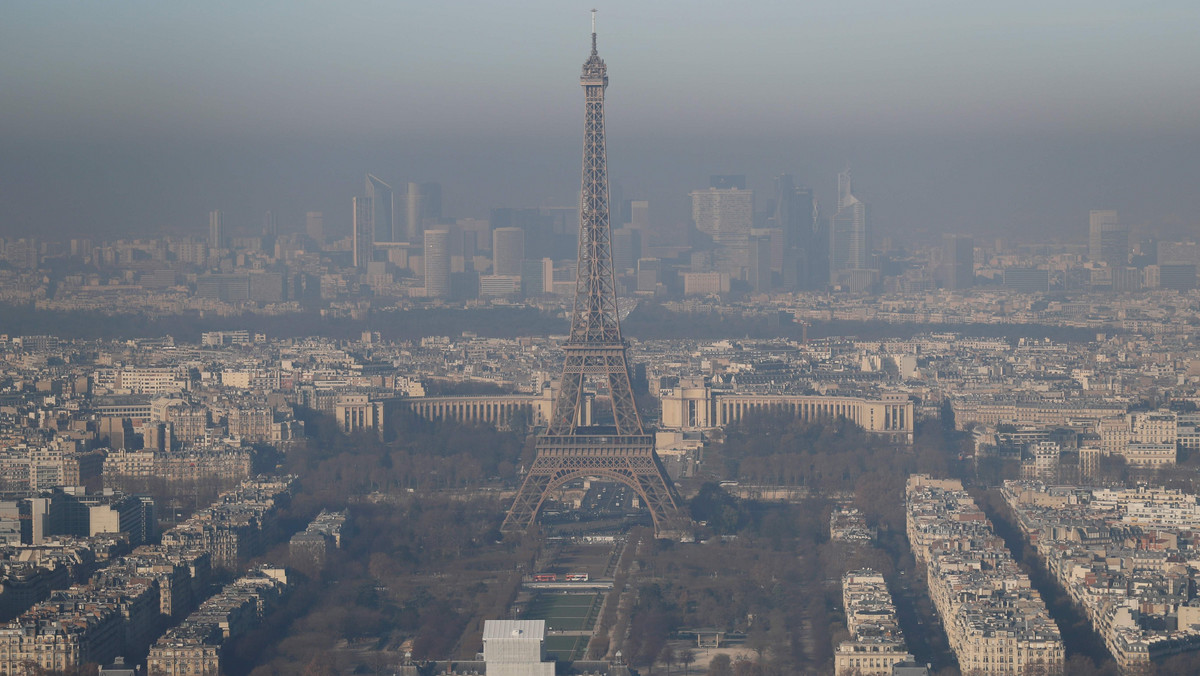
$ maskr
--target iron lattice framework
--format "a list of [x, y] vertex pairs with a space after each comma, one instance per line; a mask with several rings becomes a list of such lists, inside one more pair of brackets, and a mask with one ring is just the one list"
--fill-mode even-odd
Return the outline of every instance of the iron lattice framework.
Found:
[[[523, 530], [533, 523], [546, 497], [567, 483], [588, 476], [621, 483], [633, 489], [651, 513], [657, 534], [680, 532], [689, 522], [680, 514], [678, 497], [654, 449], [654, 437], [645, 432], [634, 398], [626, 355], [627, 345], [621, 335], [612, 260], [604, 118], [604, 94], [608, 81], [606, 65], [597, 52], [593, 25], [591, 53], [583, 65], [581, 83], [585, 93], [585, 116], [577, 280], [570, 335], [564, 346], [565, 358], [561, 383], [546, 432], [538, 439], [536, 457], [503, 524], [502, 531]], [[582, 426], [584, 387], [589, 377], [603, 381], [611, 396], [614, 426], [605, 428]]]

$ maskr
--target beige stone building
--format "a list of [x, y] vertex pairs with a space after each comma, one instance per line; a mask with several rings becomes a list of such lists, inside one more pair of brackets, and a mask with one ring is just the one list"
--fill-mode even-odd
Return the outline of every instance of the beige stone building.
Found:
[[895, 608], [882, 575], [872, 570], [865, 569], [847, 572], [842, 578], [843, 592], [843, 604], [848, 628], [852, 638], [839, 644], [835, 651], [835, 676], [891, 676], [894, 664], [913, 661], [914, 656], [907, 652], [902, 633], [897, 622]]
[[661, 427], [665, 429], [707, 429], [723, 427], [735, 422], [752, 413], [775, 412], [793, 415], [803, 421], [829, 420], [844, 418], [858, 425], [866, 431], [894, 437], [911, 443], [914, 430], [914, 405], [905, 394], [885, 394], [878, 399], [842, 396], [806, 395], [764, 395], [714, 392], [711, 386], [699, 380], [683, 380], [676, 387], [660, 392], [662, 411]]
[[910, 476], [906, 490], [906, 525], [914, 557], [925, 566], [929, 594], [942, 620], [951, 647], [964, 674], [1024, 676], [1034, 673], [1058, 673], [1063, 666], [1064, 650], [1061, 635], [1038, 592], [1033, 588], [1027, 575], [1021, 572], [1000, 538], [995, 535], [988, 520], [957, 480], [935, 480], [922, 475]]

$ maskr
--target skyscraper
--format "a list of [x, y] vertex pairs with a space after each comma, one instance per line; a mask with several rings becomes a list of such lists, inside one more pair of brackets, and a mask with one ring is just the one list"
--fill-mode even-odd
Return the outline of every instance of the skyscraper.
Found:
[[219, 210], [214, 210], [209, 213], [209, 231], [208, 242], [210, 249], [223, 249], [226, 236], [224, 229], [222, 212]]
[[310, 211], [306, 213], [306, 233], [308, 237], [316, 243], [319, 247], [323, 245], [325, 240], [323, 212]]
[[[817, 227], [817, 205], [811, 189], [796, 186], [790, 173], [776, 177], [775, 184], [776, 211], [774, 216], [776, 225], [781, 230], [782, 240], [779, 250], [772, 252], [772, 269], [781, 273], [781, 280], [785, 290], [805, 289], [814, 286], [809, 279], [817, 267], [823, 268], [815, 258], [824, 259], [828, 252], [816, 246], [815, 236]], [[824, 284], [826, 280], [822, 278], [819, 283]]]
[[493, 233], [493, 274], [513, 276], [521, 274], [522, 264], [524, 257], [524, 232], [519, 228], [515, 227], [497, 228]]
[[[838, 209], [833, 219], [829, 235], [830, 245], [830, 282], [836, 285], [845, 283], [852, 275], [851, 271], [866, 271], [869, 267], [870, 245], [870, 232], [866, 205], [853, 194], [850, 174], [848, 170], [838, 175]], [[861, 273], [852, 276], [862, 277]]]
[[552, 294], [556, 292], [555, 287], [555, 272], [553, 259], [546, 257], [541, 259], [541, 269], [543, 293]]
[[543, 260], [526, 259], [522, 262], [521, 285], [521, 292], [524, 297], [529, 298], [537, 296], [545, 293]]
[[265, 212], [263, 220], [262, 235], [265, 237], [274, 237], [278, 234], [277, 215], [272, 211], [269, 210]]
[[555, 235], [551, 226], [551, 220], [538, 209], [530, 208], [521, 209], [507, 208], [495, 208], [490, 211], [489, 226], [492, 231], [503, 228], [517, 228], [523, 230], [524, 238], [525, 257], [532, 259], [539, 259], [545, 257], [555, 257]]
[[374, 241], [400, 241], [393, 232], [394, 222], [394, 200], [392, 187], [370, 173], [365, 176], [365, 194], [370, 204], [370, 210], [371, 230], [374, 234]]
[[436, 224], [442, 217], [442, 199], [441, 186], [436, 183], [417, 183], [409, 182], [405, 199], [405, 226], [404, 233], [405, 241], [412, 243], [421, 241], [421, 234], [426, 226]]
[[973, 237], [968, 235], [950, 234], [943, 234], [943, 248], [941, 265], [944, 287], [953, 290], [960, 290], [973, 286], [975, 278], [974, 271], [974, 246]]
[[[717, 261], [717, 270], [739, 279], [743, 278], [749, 263], [749, 237], [753, 222], [753, 191], [736, 187], [724, 188], [712, 188], [691, 192], [694, 223], [699, 231], [710, 236], [713, 242]], [[731, 177], [719, 177], [726, 180]]]
[[661, 271], [661, 260], [657, 258], [640, 258], [637, 263], [637, 291], [654, 293], [660, 283]]
[[629, 225], [633, 228], [645, 231], [650, 227], [649, 208], [649, 203], [645, 200], [632, 200], [630, 203], [630, 216]]
[[612, 230], [611, 240], [614, 270], [619, 276], [636, 267], [637, 261], [641, 257], [642, 243], [641, 230], [630, 225]]
[[425, 290], [426, 297], [433, 298], [447, 298], [450, 294], [450, 278], [451, 274], [450, 255], [450, 232], [446, 229], [432, 229], [423, 231], [424, 253]]
[[710, 175], [710, 188], [719, 189], [733, 189], [746, 190], [746, 179], [743, 173], [738, 175]]
[[770, 237], [759, 235], [750, 238], [749, 242], [748, 281], [752, 291], [756, 293], [767, 293], [772, 291], [771, 256]]
[[1125, 266], [1128, 262], [1130, 249], [1128, 229], [1120, 224], [1118, 213], [1113, 210], [1092, 210], [1089, 216], [1089, 259], [1094, 262], [1102, 262], [1110, 266]]
[[364, 272], [372, 257], [375, 239], [371, 214], [371, 199], [364, 197], [354, 197], [352, 201], [353, 208], [352, 221], [352, 238], [353, 266]]

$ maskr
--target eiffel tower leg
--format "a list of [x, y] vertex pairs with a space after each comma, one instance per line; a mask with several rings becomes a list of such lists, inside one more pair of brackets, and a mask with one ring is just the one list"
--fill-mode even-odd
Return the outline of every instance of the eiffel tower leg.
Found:
[[[536, 472], [531, 468], [514, 499], [513, 505], [508, 512], [501, 528], [501, 532], [514, 532], [523, 531], [533, 524], [544, 495], [549, 491], [550, 475], [544, 472]], [[535, 459], [534, 468], [540, 463]]]
[[654, 458], [637, 458], [637, 468], [633, 470], [634, 477], [647, 502], [646, 506], [654, 518], [656, 535], [662, 537], [668, 534], [686, 530], [690, 524], [690, 519], [685, 518], [681, 510], [682, 504], [664, 467]]
[[543, 437], [539, 442], [538, 454], [517, 495], [502, 527], [505, 532], [522, 530], [533, 524], [545, 497], [569, 482], [588, 477], [623, 484], [635, 491], [652, 517], [657, 537], [674, 538], [690, 531], [691, 523], [683, 511], [683, 504], [662, 464], [653, 452], [653, 442], [649, 436], [636, 437], [637, 441], [623, 445], [610, 438], [568, 436], [564, 437]]

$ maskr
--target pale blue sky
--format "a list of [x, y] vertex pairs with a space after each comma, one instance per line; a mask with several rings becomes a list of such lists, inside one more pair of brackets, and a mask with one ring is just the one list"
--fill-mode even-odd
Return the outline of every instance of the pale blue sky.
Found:
[[621, 122], [630, 133], [750, 133], [783, 126], [801, 133], [864, 131], [1193, 131], [1200, 113], [1200, 2], [1025, 2], [902, 1], [792, 2], [539, 1], [535, 2], [74, 2], [9, 0], [0, 27], [0, 130], [7, 134], [89, 136], [140, 134], [253, 135], [263, 133], [314, 136], [506, 133], [521, 134], [575, 126], [578, 93], [568, 88], [587, 49], [588, 9], [598, 3], [601, 53], [610, 66]]

